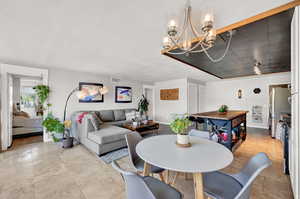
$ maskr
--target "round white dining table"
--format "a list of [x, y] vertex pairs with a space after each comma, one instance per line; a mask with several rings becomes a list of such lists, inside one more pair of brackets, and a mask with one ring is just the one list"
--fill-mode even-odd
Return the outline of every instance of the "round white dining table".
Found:
[[222, 145], [218, 143], [213, 142], [209, 140], [200, 138], [195, 136], [190, 136], [191, 147], [187, 148], [180, 147], [176, 145], [176, 135], [160, 135], [147, 138], [138, 143], [136, 147], [136, 151], [139, 156], [145, 161], [144, 170], [144, 176], [148, 176], [150, 173], [150, 164], [168, 170], [186, 173], [192, 173], [194, 181], [195, 197], [197, 199], [202, 199], [204, 198], [202, 177], [202, 173], [216, 171], [226, 167], [231, 163], [233, 159], [233, 155], [231, 151]]

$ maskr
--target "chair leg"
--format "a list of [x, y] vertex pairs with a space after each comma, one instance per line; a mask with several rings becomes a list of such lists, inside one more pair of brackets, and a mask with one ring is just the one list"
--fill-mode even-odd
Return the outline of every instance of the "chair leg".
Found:
[[174, 185], [176, 180], [179, 173], [180, 172], [175, 172], [175, 175], [171, 184], [172, 185]]
[[144, 176], [149, 176], [150, 172], [151, 165], [145, 162], [144, 165], [143, 177]]
[[169, 184], [169, 180], [170, 182], [169, 177], [170, 171], [168, 170], [167, 169], [165, 173], [166, 173], [165, 179], [166, 177], [166, 184]]
[[159, 173], [160, 178], [162, 182], [166, 182], [165, 181], [162, 171], [161, 173]]

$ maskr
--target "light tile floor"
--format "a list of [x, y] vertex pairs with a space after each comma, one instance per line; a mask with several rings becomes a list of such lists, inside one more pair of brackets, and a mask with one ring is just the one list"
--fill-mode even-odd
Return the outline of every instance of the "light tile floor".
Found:
[[[110, 166], [102, 162], [92, 153], [80, 145], [68, 150], [64, 150], [52, 143], [31, 143], [33, 144], [20, 145], [9, 151], [0, 154], [0, 199], [68, 199], [118, 199], [125, 198], [123, 181], [119, 174], [113, 170]], [[266, 131], [261, 131], [254, 129], [249, 129], [249, 135], [247, 139], [234, 154], [235, 156], [234, 162], [224, 171], [231, 172], [238, 171], [247, 160], [250, 157], [258, 152], [263, 151], [267, 153], [273, 161], [273, 165], [262, 173], [254, 183], [252, 195], [252, 199], [289, 199], [293, 198], [288, 177], [282, 173], [282, 158], [281, 143], [268, 137]], [[185, 180], [183, 176], [180, 176], [175, 186], [184, 193], [185, 199], [192, 199], [194, 194], [192, 180]], [[121, 166], [129, 169], [128, 158], [124, 158], [118, 162], [122, 165]]]

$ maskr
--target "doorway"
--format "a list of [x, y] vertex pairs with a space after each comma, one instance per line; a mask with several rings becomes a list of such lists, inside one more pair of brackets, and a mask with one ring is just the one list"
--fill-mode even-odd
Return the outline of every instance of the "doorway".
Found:
[[270, 105], [269, 112], [269, 128], [272, 138], [281, 139], [281, 135], [282, 131], [281, 126], [283, 122], [286, 122], [290, 124], [291, 118], [291, 104], [289, 100], [291, 95], [290, 92], [289, 85], [287, 84], [281, 84], [277, 85], [270, 85], [269, 88], [269, 94], [270, 92], [269, 101]]
[[36, 142], [43, 142], [43, 128], [42, 124], [43, 118], [43, 107], [40, 103], [36, 94], [34, 87], [42, 84], [42, 77], [34, 77], [21, 75], [17, 75], [9, 74], [9, 78], [11, 83], [9, 91], [9, 100], [11, 116], [12, 125], [10, 125], [12, 128], [12, 143], [10, 149], [13, 149], [21, 145], [28, 144]]
[[154, 120], [154, 88], [151, 86], [144, 86], [143, 89], [143, 93], [146, 98], [147, 99], [149, 103], [148, 110], [148, 119], [150, 120]]
[[[34, 79], [31, 81], [37, 81], [44, 85], [48, 85], [48, 70], [14, 65], [4, 64], [0, 64], [1, 74], [1, 146], [2, 150], [6, 150], [12, 145], [13, 135], [13, 127], [19, 127], [14, 121], [14, 111], [18, 113], [18, 109], [21, 109], [21, 104], [14, 103], [19, 99], [18, 91], [14, 93], [14, 86], [21, 85], [17, 83], [21, 77], [25, 78], [29, 78]], [[43, 132], [43, 141], [47, 141], [51, 140], [49, 136], [45, 133], [42, 127], [38, 130]], [[44, 119], [40, 116], [40, 120]], [[24, 128], [24, 120], [22, 126]], [[44, 115], [48, 114], [45, 111]], [[26, 113], [27, 117], [30, 114]], [[22, 114], [21, 110], [19, 111]]]

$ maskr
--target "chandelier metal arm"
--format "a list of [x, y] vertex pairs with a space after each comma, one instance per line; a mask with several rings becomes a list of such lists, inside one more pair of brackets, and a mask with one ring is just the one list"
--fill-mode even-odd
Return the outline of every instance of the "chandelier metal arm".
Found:
[[[201, 27], [201, 32], [198, 32], [192, 21], [192, 8], [189, 0], [187, 0], [186, 5], [184, 12], [184, 16], [183, 20], [182, 29], [178, 30], [178, 26], [177, 26], [175, 21], [173, 20], [170, 21], [168, 29], [168, 37], [164, 37], [164, 48], [168, 50], [167, 52], [168, 54], [179, 55], [183, 54], [188, 55], [191, 53], [199, 53], [204, 52], [207, 57], [213, 62], [218, 62], [222, 60], [226, 55], [228, 53], [232, 38], [232, 31], [230, 31], [230, 37], [226, 46], [225, 51], [222, 56], [218, 58], [214, 58], [208, 53], [208, 49], [212, 48], [215, 44], [216, 38], [216, 31], [213, 27], [214, 23], [214, 17], [208, 13], [205, 17]], [[197, 38], [197, 41], [193, 42], [193, 39], [189, 38], [191, 36], [193, 38]]]
[[[191, 15], [191, 7], [189, 7], [188, 13], [189, 11], [188, 16], [188, 20], [191, 27], [192, 32], [196, 38], [202, 37], [201, 36], [196, 29], [192, 22]], [[202, 42], [204, 40], [203, 38]]]
[[174, 41], [176, 42], [176, 46], [178, 46], [179, 41], [182, 39], [184, 31], [187, 27], [188, 23], [187, 24], [188, 18], [188, 14], [186, 10], [184, 13], [184, 18], [183, 25], [181, 30], [182, 30], [179, 35], [175, 40], [171, 37], [171, 39], [173, 43], [174, 44], [173, 40]]
[[[202, 44], [201, 43], [201, 47], [203, 48], [203, 51], [210, 60], [215, 63], [221, 61], [226, 55], [229, 50], [230, 44], [231, 44], [232, 36], [233, 35], [232, 31], [229, 31], [230, 35], [230, 37], [227, 44], [226, 48], [222, 56], [216, 59], [211, 56], [207, 51], [207, 48], [206, 50]], [[197, 53], [197, 51], [193, 51], [195, 52], [191, 52], [193, 53]]]

